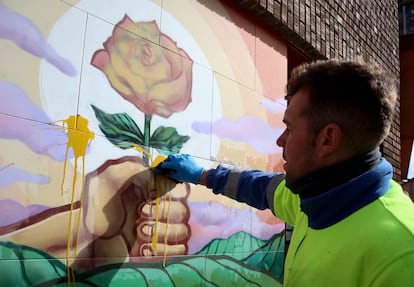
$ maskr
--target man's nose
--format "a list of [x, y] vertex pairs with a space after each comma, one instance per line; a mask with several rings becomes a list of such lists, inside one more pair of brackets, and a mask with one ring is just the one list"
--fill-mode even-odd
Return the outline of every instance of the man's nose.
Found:
[[276, 143], [278, 146], [283, 147], [284, 147], [285, 143], [286, 134], [286, 130], [284, 130], [282, 134], [277, 138]]

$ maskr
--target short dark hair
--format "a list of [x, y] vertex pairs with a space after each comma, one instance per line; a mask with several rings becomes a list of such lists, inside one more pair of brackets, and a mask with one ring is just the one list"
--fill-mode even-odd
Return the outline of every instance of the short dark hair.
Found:
[[350, 148], [356, 152], [366, 152], [381, 144], [389, 132], [393, 119], [397, 98], [397, 85], [396, 80], [377, 65], [369, 63], [335, 60], [320, 60], [315, 62], [302, 64], [294, 69], [286, 88], [287, 100], [300, 90], [305, 89], [309, 92], [309, 109], [305, 112], [308, 117], [311, 130], [316, 136], [326, 125], [333, 122], [339, 125], [344, 133], [346, 141]]

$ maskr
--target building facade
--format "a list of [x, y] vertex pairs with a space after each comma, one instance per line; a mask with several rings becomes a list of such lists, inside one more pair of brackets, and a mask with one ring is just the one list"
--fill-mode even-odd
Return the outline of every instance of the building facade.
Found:
[[[349, 60], [360, 58], [369, 61], [373, 61], [385, 68], [398, 79], [400, 78], [398, 2], [389, 0], [385, 1], [351, 1], [330, 0], [326, 1], [310, 0], [230, 0], [233, 4], [240, 7], [255, 19], [276, 33], [282, 36], [288, 42], [290, 47], [299, 51], [309, 59], [333, 58]], [[399, 114], [400, 106], [398, 106], [395, 121], [390, 135], [386, 140], [382, 148], [384, 154], [394, 167], [394, 177], [398, 182], [405, 178], [401, 173], [401, 166], [400, 121]], [[407, 166], [405, 166], [405, 177]]]

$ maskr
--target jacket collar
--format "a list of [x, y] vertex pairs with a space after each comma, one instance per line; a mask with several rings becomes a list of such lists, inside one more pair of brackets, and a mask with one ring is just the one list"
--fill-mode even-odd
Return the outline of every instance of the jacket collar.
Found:
[[393, 171], [391, 164], [387, 162], [384, 158], [381, 158], [379, 163], [371, 169], [352, 179], [327, 191], [315, 196], [307, 198], [301, 200], [301, 209], [308, 216], [310, 228], [319, 229], [328, 227], [340, 221], [378, 198], [387, 192], [389, 188], [389, 183], [392, 178]]
[[378, 147], [370, 152], [356, 156], [350, 159], [322, 169], [315, 171], [296, 180], [288, 185], [287, 186], [292, 192], [299, 195], [302, 200], [311, 197], [321, 194], [337, 186], [345, 183], [349, 181], [374, 167], [380, 162], [381, 154]]

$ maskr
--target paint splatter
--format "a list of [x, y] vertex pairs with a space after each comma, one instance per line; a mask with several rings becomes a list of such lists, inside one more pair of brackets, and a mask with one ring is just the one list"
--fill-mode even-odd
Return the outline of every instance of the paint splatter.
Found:
[[[155, 176], [156, 193], [155, 206], [155, 220], [153, 229], [152, 242], [152, 247], [155, 253], [157, 250], [158, 234], [159, 214], [160, 198], [162, 190], [172, 190], [171, 186], [166, 186], [166, 182], [159, 176]], [[171, 193], [170, 191], [167, 209], [167, 213], [165, 217], [167, 219], [164, 236], [164, 247], [163, 254], [164, 252], [163, 267], [167, 266], [166, 265], [167, 251], [167, 240], [168, 232], [169, 218], [171, 202]], [[152, 168], [156, 167], [156, 166], [166, 159], [166, 156], [158, 155], [151, 163]], [[163, 207], [163, 213], [165, 210]]]
[[[158, 234], [159, 214], [159, 209], [161, 192], [164, 187], [162, 185], [162, 181], [159, 176], [155, 176], [156, 195], [155, 202], [155, 217], [153, 229], [152, 242], [152, 247], [155, 252], [157, 249]], [[166, 157], [162, 155], [158, 155], [153, 161], [152, 155], [139, 145], [133, 144], [134, 149], [142, 153], [148, 157], [151, 161], [151, 167], [153, 168], [166, 159]], [[166, 255], [167, 257], [166, 250], [166, 244], [164, 244], [164, 258], [163, 265], [165, 268]], [[148, 198], [151, 198], [151, 182], [148, 185]], [[167, 231], [165, 234], [164, 241], [168, 240], [167, 239]], [[168, 221], [167, 223], [167, 229], [168, 227]], [[168, 208], [169, 210], [169, 205]]]
[[[164, 249], [163, 252], [164, 256], [163, 261], [163, 267], [167, 266], [166, 265], [166, 260], [168, 253], [167, 246], [168, 237], [169, 217], [172, 198], [171, 191], [162, 199], [161, 198], [162, 191], [166, 190], [170, 191], [172, 190], [172, 186], [170, 181], [167, 181], [160, 176], [155, 175], [154, 177], [156, 194], [154, 201], [155, 203], [155, 215], [151, 241], [152, 248], [155, 254], [157, 253], [158, 245], [158, 232], [160, 217], [160, 206], [161, 200], [165, 202], [167, 199], [168, 201], [167, 209], [163, 208], [162, 213], [163, 211], [162, 218], [166, 218], [165, 229], [163, 232], [164, 233], [163, 244]], [[146, 156], [151, 162], [151, 168], [154, 168], [167, 158], [163, 155], [159, 155], [153, 160], [152, 155], [139, 145], [133, 144], [134, 149]], [[152, 183], [150, 181], [148, 184], [148, 197], [151, 201], [151, 187]], [[168, 199], [166, 198], [168, 195]]]
[[[63, 186], [65, 181], [66, 169], [69, 151], [72, 150], [74, 155], [74, 163], [72, 184], [71, 197], [71, 202], [69, 219], [67, 240], [66, 259], [68, 286], [70, 286], [71, 281], [75, 282], [75, 278], [73, 272], [69, 266], [69, 255], [72, 239], [73, 212], [75, 197], [75, 187], [77, 178], [78, 166], [78, 160], [81, 160], [81, 182], [82, 184], [81, 189], [80, 206], [82, 206], [84, 196], [85, 166], [85, 156], [88, 147], [94, 138], [94, 134], [88, 127], [88, 120], [80, 115], [70, 116], [66, 120], [56, 121], [63, 123], [63, 127], [67, 130], [68, 141], [66, 149], [66, 156], [64, 164], [63, 178], [61, 184], [61, 191], [63, 196]], [[76, 226], [76, 233], [74, 254], [77, 255], [78, 241], [81, 218], [81, 213], [79, 211]]]

